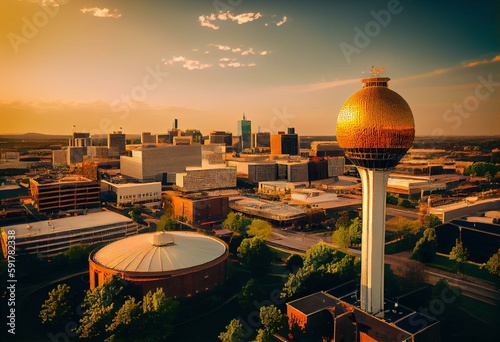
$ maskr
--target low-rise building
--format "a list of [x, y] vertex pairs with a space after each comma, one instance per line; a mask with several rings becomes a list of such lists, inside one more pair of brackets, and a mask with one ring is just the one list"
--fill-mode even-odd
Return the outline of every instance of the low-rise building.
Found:
[[106, 193], [108, 199], [112, 201], [114, 200], [118, 206], [134, 204], [141, 204], [157, 202], [161, 202], [161, 193], [162, 187], [161, 182], [139, 183], [114, 183], [103, 180], [101, 182], [101, 188], [103, 188]]
[[207, 196], [199, 194], [192, 194], [188, 195], [182, 194], [173, 194], [171, 197], [173, 212], [174, 216], [181, 218], [185, 221], [195, 226], [205, 226], [222, 222], [227, 216], [229, 212], [229, 207], [228, 196]]
[[98, 182], [90, 180], [86, 178], [77, 176], [70, 176], [59, 179], [37, 177], [39, 178], [30, 178], [30, 185], [31, 195], [35, 206], [40, 212], [57, 211], [61, 210], [93, 208], [100, 206], [100, 186]]
[[41, 221], [5, 226], [0, 229], [1, 243], [4, 256], [6, 256], [8, 251], [8, 236], [14, 235], [17, 243], [15, 244], [16, 254], [33, 254], [43, 258], [50, 257], [63, 252], [73, 245], [85, 245], [100, 242], [113, 241], [131, 235], [137, 234], [146, 228], [141, 226], [127, 217], [110, 211], [102, 211], [100, 212], [45, 221]]
[[198, 191], [218, 189], [229, 188], [236, 187], [237, 183], [236, 172], [236, 168], [232, 167], [217, 167], [205, 168], [187, 167], [185, 173], [178, 173], [176, 179], [176, 185], [186, 191]]

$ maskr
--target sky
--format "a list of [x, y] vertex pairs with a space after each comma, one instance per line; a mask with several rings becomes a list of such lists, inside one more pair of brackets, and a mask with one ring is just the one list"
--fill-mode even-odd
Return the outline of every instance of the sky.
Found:
[[73, 127], [76, 131], [104, 134], [119, 130], [129, 134], [145, 132], [164, 133], [171, 128], [173, 119], [178, 119], [180, 129], [199, 129], [205, 135], [214, 130], [236, 132], [237, 121], [245, 114], [252, 123], [252, 130], [275, 133], [293, 126], [299, 135], [335, 135], [337, 114], [345, 100], [362, 86], [361, 79], [373, 74], [391, 78], [389, 87], [404, 97], [411, 107], [415, 120], [417, 136], [500, 135], [500, 6], [498, 1], [460, 0], [439, 2], [408, 0], [363, 1], [233, 0], [0, 0], [0, 134], [33, 132], [51, 134], [71, 134]]

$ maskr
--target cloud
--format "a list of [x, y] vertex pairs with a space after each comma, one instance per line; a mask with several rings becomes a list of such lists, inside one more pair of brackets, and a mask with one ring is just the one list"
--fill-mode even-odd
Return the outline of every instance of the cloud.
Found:
[[489, 59], [473, 60], [467, 61], [457, 65], [446, 68], [437, 69], [426, 73], [418, 74], [405, 77], [398, 79], [399, 82], [426, 78], [438, 76], [447, 73], [463, 69], [472, 68], [481, 65], [489, 64], [493, 63], [500, 62], [500, 55], [497, 55]]
[[116, 8], [112, 13], [108, 8], [97, 8], [99, 7], [87, 8], [86, 7], [79, 10], [85, 14], [89, 13], [96, 17], [107, 18], [120, 18], [121, 16], [121, 12], [120, 14]]
[[252, 12], [242, 13], [236, 15], [229, 11], [225, 12], [219, 12], [218, 14], [212, 13], [209, 15], [201, 15], [198, 17], [198, 21], [203, 27], [207, 27], [216, 30], [218, 30], [220, 27], [215, 24], [216, 21], [231, 21], [236, 22], [240, 25], [260, 19], [263, 15], [258, 12], [256, 13]]
[[220, 58], [218, 66], [222, 68], [231, 67], [231, 68], [248, 67], [252, 67], [256, 66], [256, 63], [242, 63], [240, 62], [235, 58], [232, 59], [224, 57], [226, 58]]
[[263, 50], [261, 51], [256, 51], [251, 47], [243, 49], [240, 47], [231, 47], [226, 45], [216, 44], [208, 44], [208, 46], [212, 46], [217, 48], [219, 50], [226, 51], [230, 51], [233, 53], [237, 54], [241, 54], [242, 56], [246, 56], [258, 54], [262, 56], [264, 56], [270, 54], [270, 51]]
[[288, 18], [285, 16], [283, 16], [282, 20], [277, 23], [276, 22], [276, 26], [278, 26], [278, 27], [282, 25], [288, 21]]
[[198, 22], [200, 22], [201, 26], [211, 28], [215, 30], [217, 30], [220, 28], [211, 22], [214, 21], [218, 18], [214, 15], [216, 14], [212, 14], [208, 16], [204, 15], [202, 15], [198, 17]]
[[169, 65], [173, 65], [177, 63], [181, 63], [183, 68], [185, 68], [189, 70], [201, 70], [212, 67], [212, 64], [202, 63], [200, 61], [188, 59], [182, 56], [175, 56], [168, 60], [164, 59], [162, 60], [164, 64]]

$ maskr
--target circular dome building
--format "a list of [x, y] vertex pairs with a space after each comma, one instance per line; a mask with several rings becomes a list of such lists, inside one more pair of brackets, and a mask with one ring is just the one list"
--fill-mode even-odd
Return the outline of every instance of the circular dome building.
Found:
[[144, 293], [162, 287], [167, 296], [178, 297], [190, 296], [196, 293], [208, 290], [225, 281], [227, 277], [227, 269], [228, 247], [224, 242], [216, 238], [192, 232], [171, 231], [173, 232], [160, 232], [136, 235], [116, 241], [92, 252], [89, 257], [90, 287], [92, 289], [105, 283], [111, 279], [113, 275], [120, 274], [123, 279], [141, 286]]
[[344, 149], [346, 156], [357, 166], [376, 169], [384, 169], [393, 168], [405, 154], [413, 142], [415, 134], [415, 126], [412, 112], [408, 104], [400, 95], [388, 88], [387, 84], [390, 78], [374, 78], [362, 79], [363, 87], [348, 98], [342, 106], [337, 119], [336, 137], [340, 147]]

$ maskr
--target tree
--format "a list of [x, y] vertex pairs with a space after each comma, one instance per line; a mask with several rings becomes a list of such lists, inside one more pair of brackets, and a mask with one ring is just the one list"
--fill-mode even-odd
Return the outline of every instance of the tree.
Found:
[[244, 342], [248, 334], [246, 330], [243, 325], [239, 319], [232, 319], [229, 324], [225, 327], [226, 329], [225, 331], [220, 333], [218, 337], [222, 342]]
[[106, 331], [106, 327], [111, 325], [116, 313], [130, 296], [136, 296], [138, 291], [137, 287], [127, 282], [120, 277], [115, 275], [110, 281], [103, 285], [87, 291], [84, 300], [82, 304], [83, 314], [80, 320], [80, 325], [76, 331], [80, 338], [97, 338], [101, 339]]
[[440, 218], [433, 214], [431, 214], [428, 216], [428, 220], [427, 227], [430, 228], [434, 228], [442, 224], [442, 222]]
[[258, 237], [264, 240], [268, 240], [271, 237], [272, 233], [272, 227], [270, 223], [266, 221], [259, 219], [254, 219], [250, 225], [248, 226], [247, 231], [248, 236], [254, 237]]
[[[140, 320], [141, 327], [145, 327], [143, 333], [148, 335], [148, 341], [158, 341], [167, 340], [165, 339], [173, 333], [173, 323], [179, 309], [179, 302], [165, 295], [162, 288], [158, 288], [155, 292], [149, 291], [143, 298], [143, 306], [142, 304], [143, 314]], [[146, 327], [155, 327], [154, 332]], [[142, 338], [144, 336], [138, 336]]]
[[347, 227], [349, 224], [350, 219], [349, 212], [347, 211], [343, 211], [339, 213], [339, 216], [335, 224], [336, 229], [342, 228], [343, 227]]
[[342, 248], [348, 248], [351, 244], [351, 239], [350, 237], [348, 228], [344, 227], [340, 227], [340, 228], [334, 231], [332, 235], [332, 243]]
[[490, 273], [497, 276], [500, 276], [500, 248], [496, 253], [491, 256], [484, 266], [488, 271]]
[[407, 199], [400, 199], [398, 203], [399, 206], [406, 208], [415, 208], [415, 207], [412, 203], [412, 202]]
[[345, 225], [340, 227], [333, 233], [332, 238], [332, 242], [337, 245], [343, 248], [347, 248], [354, 244], [358, 244], [361, 243], [362, 228], [362, 224], [360, 218], [356, 218], [348, 222], [349, 223]]
[[70, 266], [84, 266], [88, 267], [89, 248], [85, 246], [79, 245], [72, 245], [63, 254], [66, 258]]
[[264, 241], [257, 237], [252, 238], [247, 238], [243, 240], [238, 248], [238, 256], [241, 260], [243, 265], [253, 272], [257, 274], [262, 274], [266, 273], [273, 259], [273, 255], [271, 251]]
[[180, 230], [180, 225], [177, 221], [172, 218], [165, 215], [162, 215], [157, 225], [157, 227], [156, 231], [173, 231]]
[[137, 331], [140, 327], [138, 323], [140, 317], [142, 313], [142, 302], [136, 302], [136, 299], [134, 297], [129, 297], [119, 309], [113, 319], [110, 325], [106, 326], [106, 332], [113, 332], [112, 339], [117, 339], [121, 341], [126, 340], [130, 340], [137, 336]]
[[39, 316], [42, 320], [42, 323], [61, 323], [69, 321], [69, 317], [71, 313], [72, 305], [72, 301], [71, 288], [66, 284], [60, 284], [55, 288], [48, 293], [48, 297], [42, 305], [42, 309], [39, 314]]
[[348, 229], [349, 229], [350, 245], [356, 245], [361, 243], [362, 233], [362, 223], [359, 217], [355, 217], [351, 222]]
[[456, 238], [456, 243], [455, 245], [450, 252], [449, 260], [456, 261], [457, 265], [457, 272], [459, 273], [462, 271], [463, 265], [467, 262], [469, 254], [467, 248], [464, 247], [462, 242], [457, 239]]
[[294, 273], [300, 268], [303, 266], [304, 262], [303, 258], [299, 255], [297, 254], [293, 254], [289, 256], [286, 261], [286, 269], [291, 272]]
[[244, 309], [248, 309], [253, 307], [253, 302], [257, 300], [257, 301], [265, 297], [264, 292], [260, 286], [257, 283], [254, 278], [253, 278], [248, 281], [243, 286], [239, 295], [239, 303]]
[[260, 320], [263, 326], [264, 331], [266, 336], [270, 336], [277, 332], [285, 326], [286, 318], [281, 312], [275, 305], [270, 305], [268, 306], [262, 306], [260, 309]]
[[422, 237], [418, 240], [415, 246], [411, 255], [412, 259], [420, 261], [424, 263], [430, 262], [436, 254], [437, 248], [437, 236], [434, 228], [427, 228], [424, 232]]
[[246, 233], [247, 226], [252, 222], [240, 214], [232, 212], [230, 212], [227, 217], [223, 222], [222, 224], [225, 229], [229, 230], [241, 235], [245, 235]]
[[141, 220], [141, 209], [139, 208], [134, 208], [127, 213], [134, 222], [139, 222], [137, 221]]
[[398, 198], [388, 193], [386, 195], [386, 203], [389, 204], [394, 205], [398, 205]]

